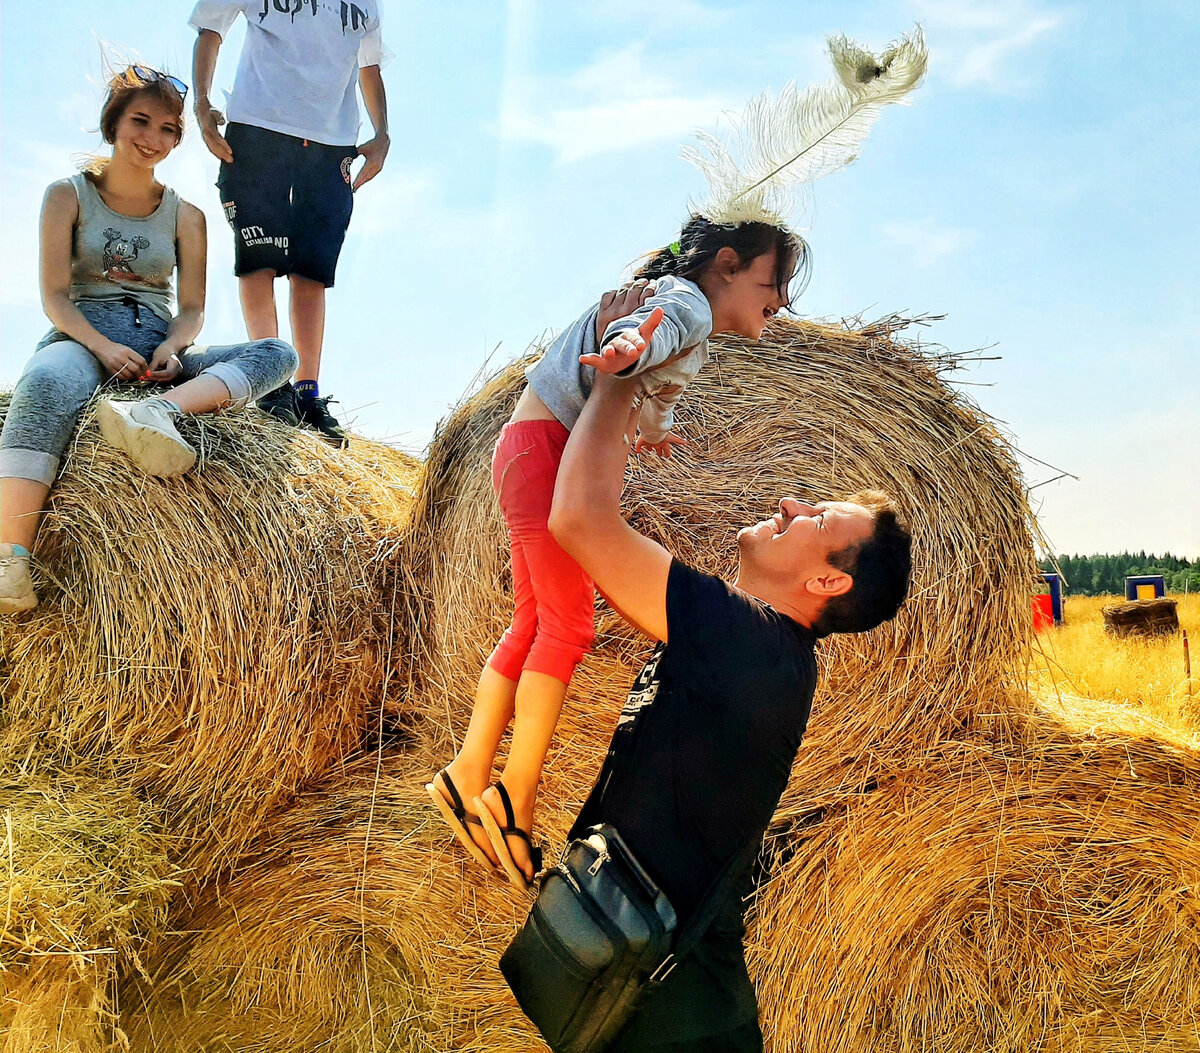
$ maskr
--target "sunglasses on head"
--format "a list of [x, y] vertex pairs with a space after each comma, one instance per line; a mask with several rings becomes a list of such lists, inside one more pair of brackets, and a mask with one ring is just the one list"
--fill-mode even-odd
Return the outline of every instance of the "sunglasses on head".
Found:
[[181, 100], [187, 97], [188, 86], [178, 78], [142, 65], [131, 65], [126, 72], [131, 72], [144, 83], [149, 83], [155, 81], [166, 81], [179, 93]]

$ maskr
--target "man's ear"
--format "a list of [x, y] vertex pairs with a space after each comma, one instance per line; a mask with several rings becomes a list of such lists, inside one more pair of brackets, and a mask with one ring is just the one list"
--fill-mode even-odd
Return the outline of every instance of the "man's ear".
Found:
[[852, 575], [828, 566], [826, 573], [809, 578], [805, 584], [806, 589], [810, 594], [826, 600], [848, 593], [854, 585]]

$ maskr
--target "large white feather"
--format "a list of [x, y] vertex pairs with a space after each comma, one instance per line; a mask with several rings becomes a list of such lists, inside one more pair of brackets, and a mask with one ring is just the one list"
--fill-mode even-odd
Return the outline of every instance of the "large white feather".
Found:
[[774, 100], [768, 90], [750, 101], [741, 116], [733, 118], [735, 134], [732, 148], [710, 133], [698, 132], [699, 148], [685, 148], [684, 157], [704, 174], [709, 185], [709, 199], [696, 210], [713, 221], [734, 223], [763, 220], [783, 225], [792, 209], [795, 189], [852, 162], [884, 105], [902, 102], [921, 80], [928, 62], [923, 33], [919, 26], [877, 57], [843, 35], [829, 38], [827, 43], [837, 80], [801, 91], [789, 83]]

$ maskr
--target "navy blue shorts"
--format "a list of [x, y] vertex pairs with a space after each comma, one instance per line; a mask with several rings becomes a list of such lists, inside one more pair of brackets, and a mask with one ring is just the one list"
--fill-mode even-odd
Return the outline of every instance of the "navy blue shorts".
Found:
[[332, 287], [338, 259], [352, 212], [351, 166], [358, 153], [355, 146], [329, 146], [249, 125], [230, 123], [225, 134], [235, 157], [233, 163], [221, 163], [217, 181], [221, 202], [235, 237], [235, 275], [244, 276], [267, 268], [279, 275], [295, 274]]

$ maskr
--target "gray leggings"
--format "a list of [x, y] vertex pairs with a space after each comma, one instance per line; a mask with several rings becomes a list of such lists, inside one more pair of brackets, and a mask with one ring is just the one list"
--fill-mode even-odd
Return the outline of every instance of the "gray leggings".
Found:
[[[0, 438], [0, 477], [17, 477], [51, 485], [77, 422], [90, 397], [99, 390], [109, 393], [129, 390], [130, 386], [114, 380], [100, 361], [81, 345], [54, 330], [43, 339], [16, 383]], [[292, 346], [278, 339], [265, 339], [241, 344], [192, 348], [181, 355], [181, 383], [202, 374], [217, 377], [228, 389], [234, 404], [243, 404], [280, 386], [297, 369], [298, 357]], [[89, 302], [77, 305], [101, 333], [149, 358], [165, 335], [167, 323], [143, 308], [136, 317], [133, 308], [123, 303], [95, 305]], [[169, 388], [155, 388], [152, 393], [169, 397]]]

